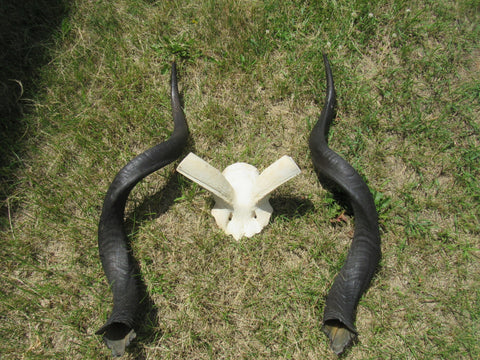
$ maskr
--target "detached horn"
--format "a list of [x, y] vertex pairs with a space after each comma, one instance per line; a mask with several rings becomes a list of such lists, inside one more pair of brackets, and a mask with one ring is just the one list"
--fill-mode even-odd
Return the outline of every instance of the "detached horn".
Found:
[[355, 224], [353, 240], [344, 265], [336, 277], [327, 297], [323, 320], [323, 330], [329, 338], [332, 350], [338, 355], [344, 352], [356, 339], [358, 334], [354, 324], [356, 316], [356, 310], [360, 298], [369, 285], [381, 257], [380, 239], [377, 213], [373, 197], [368, 187], [362, 178], [352, 166], [328, 147], [327, 136], [331, 123], [335, 116], [336, 97], [331, 69], [326, 55], [324, 53], [323, 57], [326, 70], [327, 85], [326, 100], [319, 119], [311, 132], [309, 142], [313, 164], [317, 171], [320, 182], [328, 188], [332, 187], [346, 198], [353, 211]]
[[124, 354], [125, 348], [136, 335], [134, 329], [136, 325], [141, 299], [138, 276], [134, 266], [134, 261], [128, 249], [127, 238], [124, 228], [124, 212], [128, 195], [137, 183], [146, 176], [176, 160], [181, 154], [187, 142], [188, 134], [188, 129], [180, 102], [178, 90], [175, 62], [173, 63], [171, 74], [171, 101], [174, 124], [174, 130], [169, 139], [147, 150], [133, 159], [118, 172], [108, 190], [104, 202], [98, 230], [98, 246], [102, 265], [113, 293], [113, 309], [108, 321], [95, 333], [103, 334], [106, 345], [111, 349], [114, 356], [120, 356]]

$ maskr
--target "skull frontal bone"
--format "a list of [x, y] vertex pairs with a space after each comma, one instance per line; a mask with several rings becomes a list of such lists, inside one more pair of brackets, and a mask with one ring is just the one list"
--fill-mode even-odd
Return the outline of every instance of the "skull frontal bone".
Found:
[[227, 234], [231, 235], [237, 240], [244, 236], [250, 237], [258, 233], [267, 225], [273, 210], [268, 201], [268, 196], [260, 200], [256, 199], [256, 183], [259, 176], [259, 172], [254, 166], [244, 163], [236, 163], [227, 167], [222, 173], [234, 190], [234, 195], [233, 204], [229, 204], [217, 196], [214, 196], [216, 202], [212, 212], [218, 226], [224, 230]]
[[260, 232], [268, 223], [273, 210], [269, 202], [270, 193], [282, 184], [300, 173], [300, 170], [291, 157], [284, 156], [272, 164], [261, 173], [254, 166], [244, 163], [236, 163], [227, 167], [222, 173], [218, 170], [191, 152], [179, 165], [176, 170], [211, 192], [215, 200], [215, 205], [212, 212], [218, 226], [228, 234], [238, 240], [244, 236], [250, 237]]

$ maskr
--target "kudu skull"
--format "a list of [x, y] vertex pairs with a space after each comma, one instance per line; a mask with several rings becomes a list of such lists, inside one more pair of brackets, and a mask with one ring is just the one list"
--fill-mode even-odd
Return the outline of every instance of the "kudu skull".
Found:
[[230, 165], [221, 172], [191, 152], [177, 167], [177, 171], [212, 193], [216, 204], [211, 211], [218, 225], [226, 234], [231, 235], [237, 240], [244, 236], [250, 237], [260, 232], [268, 223], [273, 210], [269, 202], [270, 194], [278, 187], [300, 173], [300, 169], [290, 156], [284, 156], [276, 161], [261, 173], [254, 166], [241, 162]]

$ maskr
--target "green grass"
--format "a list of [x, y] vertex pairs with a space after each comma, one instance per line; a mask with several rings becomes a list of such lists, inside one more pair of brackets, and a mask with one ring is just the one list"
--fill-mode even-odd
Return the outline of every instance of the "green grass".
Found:
[[303, 173], [277, 190], [271, 199], [276, 211], [268, 227], [260, 235], [237, 242], [218, 230], [210, 213], [213, 202], [209, 194], [176, 173], [172, 165], [146, 178], [134, 189], [127, 204], [126, 223], [153, 309], [125, 357], [129, 359], [309, 359], [334, 358], [320, 327], [326, 293], [343, 262], [351, 240], [354, 221], [334, 222], [344, 209], [318, 183], [310, 159], [307, 138], [324, 102], [325, 78], [321, 52], [329, 53], [338, 96], [338, 115], [330, 134], [330, 146], [348, 160], [365, 178], [374, 194], [381, 221], [383, 258], [378, 273], [359, 305], [357, 321], [361, 341], [347, 354], [350, 359], [474, 359], [480, 357], [480, 262], [479, 139], [480, 121], [480, 21], [478, 1], [394, 1], [153, 1], [141, 0], [48, 2], [27, 2], [28, 16], [20, 23], [21, 5], [8, 5], [11, 15], [0, 13], [4, 43], [8, 44], [9, 56], [0, 58], [7, 75], [0, 78], [3, 93], [1, 146], [0, 281], [0, 353], [10, 359], [109, 359], [109, 352], [95, 333], [111, 311], [111, 296], [97, 253], [97, 228], [104, 194], [117, 171], [131, 158], [168, 137], [172, 130], [169, 90], [170, 61], [178, 61], [179, 82], [191, 135], [189, 149], [219, 168], [242, 160], [263, 169], [285, 153], [293, 157]]

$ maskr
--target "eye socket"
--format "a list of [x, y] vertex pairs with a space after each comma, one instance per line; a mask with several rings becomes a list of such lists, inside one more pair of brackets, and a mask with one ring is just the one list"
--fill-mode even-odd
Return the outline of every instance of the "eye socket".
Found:
[[233, 213], [231, 211], [228, 218], [228, 221], [231, 221], [233, 217]]
[[254, 210], [252, 213], [252, 217], [255, 219], [257, 219], [257, 214]]

